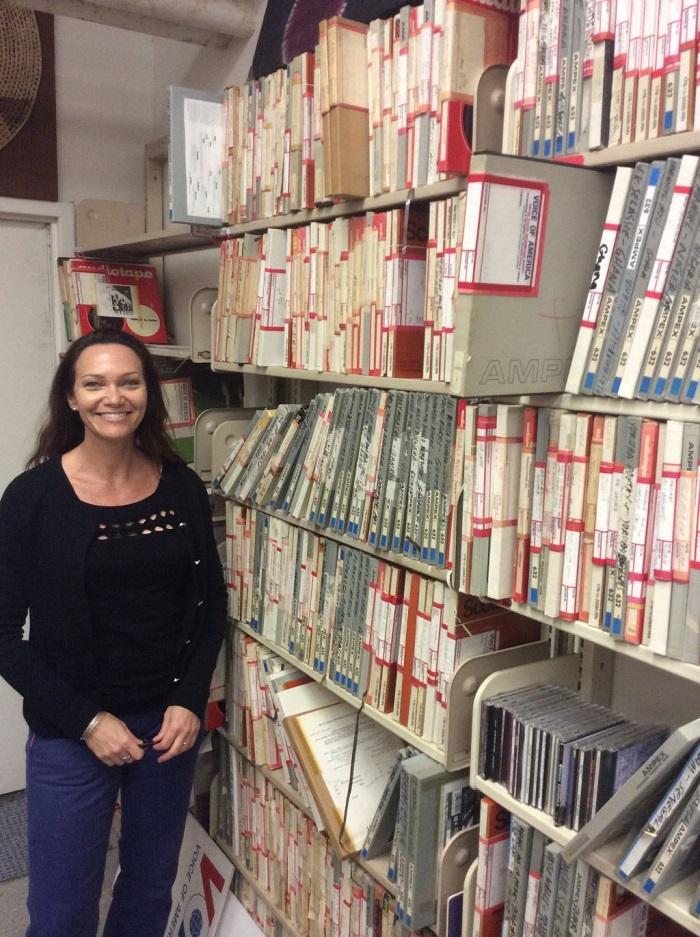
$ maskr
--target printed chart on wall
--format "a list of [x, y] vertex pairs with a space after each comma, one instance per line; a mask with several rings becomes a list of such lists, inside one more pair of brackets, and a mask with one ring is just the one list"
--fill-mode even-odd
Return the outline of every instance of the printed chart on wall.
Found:
[[170, 86], [170, 200], [169, 213], [171, 221], [217, 225], [222, 224], [222, 167], [224, 155], [223, 98], [220, 94]]

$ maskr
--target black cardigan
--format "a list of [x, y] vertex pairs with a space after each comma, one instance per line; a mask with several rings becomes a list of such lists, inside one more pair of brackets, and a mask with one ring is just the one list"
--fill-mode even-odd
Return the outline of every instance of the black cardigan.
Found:
[[[98, 710], [99, 685], [91, 624], [84, 581], [86, 553], [95, 533], [94, 512], [85, 511], [66, 477], [58, 456], [18, 476], [7, 488], [0, 502], [0, 675], [24, 697], [24, 716], [32, 731], [44, 736], [78, 738]], [[190, 551], [192, 576], [178, 646], [177, 664], [166, 705], [181, 705], [202, 716], [206, 706], [210, 680], [223, 636], [226, 614], [226, 589], [213, 535], [208, 497], [200, 480], [190, 468], [178, 465], [165, 465], [162, 480], [168, 498], [189, 523], [182, 531]], [[29, 639], [22, 639], [27, 610], [30, 616]]]

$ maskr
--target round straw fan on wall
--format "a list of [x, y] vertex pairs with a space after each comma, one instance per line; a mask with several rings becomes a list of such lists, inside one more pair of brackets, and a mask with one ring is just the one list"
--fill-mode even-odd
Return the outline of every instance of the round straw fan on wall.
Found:
[[0, 5], [0, 149], [6, 146], [20, 131], [32, 112], [41, 78], [41, 46], [36, 18], [33, 12]]

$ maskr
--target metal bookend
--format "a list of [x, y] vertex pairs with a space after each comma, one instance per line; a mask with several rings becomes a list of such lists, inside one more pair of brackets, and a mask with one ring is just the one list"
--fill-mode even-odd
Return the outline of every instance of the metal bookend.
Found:
[[484, 70], [478, 81], [474, 103], [472, 146], [472, 152], [488, 151], [501, 153], [502, 145], [506, 79], [508, 74], [508, 65], [492, 65]]
[[447, 911], [448, 899], [452, 896], [463, 890], [465, 877], [469, 868], [478, 855], [478, 824], [457, 833], [448, 841], [443, 850], [440, 859], [438, 872], [437, 895], [437, 926], [436, 931], [439, 937], [446, 937], [447, 931]]
[[212, 355], [212, 310], [217, 298], [217, 287], [203, 287], [196, 290], [190, 297], [189, 306], [191, 333], [191, 361], [198, 363], [210, 363]]
[[252, 415], [252, 411], [239, 408], [211, 408], [201, 412], [196, 418], [194, 428], [194, 463], [195, 469], [204, 482], [211, 481], [212, 475], [220, 466], [219, 462], [221, 458], [219, 452], [215, 462], [213, 454], [213, 437], [220, 424], [235, 421], [241, 421], [238, 429], [245, 428]]

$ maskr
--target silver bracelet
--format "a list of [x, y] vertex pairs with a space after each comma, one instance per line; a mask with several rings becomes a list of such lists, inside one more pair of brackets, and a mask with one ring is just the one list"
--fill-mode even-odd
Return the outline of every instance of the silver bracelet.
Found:
[[80, 739], [84, 741], [88, 739], [104, 716], [106, 712], [100, 711], [93, 717], [86, 727], [83, 733], [81, 734]]

